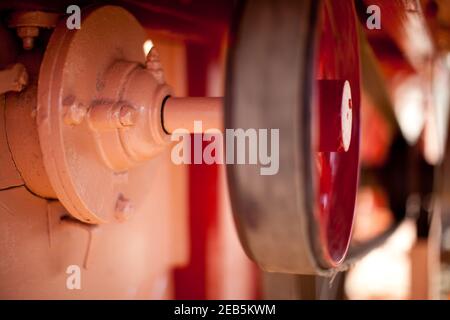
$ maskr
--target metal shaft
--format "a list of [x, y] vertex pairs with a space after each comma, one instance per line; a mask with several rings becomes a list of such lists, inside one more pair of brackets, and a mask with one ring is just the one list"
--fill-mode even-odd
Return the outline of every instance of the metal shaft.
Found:
[[165, 132], [172, 133], [177, 129], [185, 129], [194, 134], [194, 121], [201, 121], [203, 131], [210, 129], [223, 129], [223, 98], [219, 97], [210, 98], [200, 97], [174, 98], [170, 97], [165, 103], [163, 109], [163, 125]]

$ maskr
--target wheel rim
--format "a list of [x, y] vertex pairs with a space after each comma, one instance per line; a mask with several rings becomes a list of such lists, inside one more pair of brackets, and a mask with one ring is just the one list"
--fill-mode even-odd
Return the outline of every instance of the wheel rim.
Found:
[[[351, 236], [357, 187], [359, 160], [359, 139], [360, 85], [359, 80], [360, 76], [358, 39], [356, 21], [352, 1], [324, 1], [320, 13], [320, 30], [318, 34], [318, 47], [315, 73], [317, 80], [347, 80], [350, 84], [352, 95], [352, 111], [353, 115], [351, 141], [350, 146], [347, 152], [320, 152], [315, 141], [316, 155], [316, 168], [315, 173], [318, 184], [316, 188], [317, 198], [317, 219], [319, 224], [320, 244], [316, 249], [321, 250], [324, 264], [335, 266], [342, 262], [347, 252]], [[312, 109], [317, 111], [317, 97]], [[318, 88], [315, 96], [328, 93], [321, 93]], [[320, 133], [316, 131], [316, 138]], [[313, 127], [318, 128], [317, 124]]]

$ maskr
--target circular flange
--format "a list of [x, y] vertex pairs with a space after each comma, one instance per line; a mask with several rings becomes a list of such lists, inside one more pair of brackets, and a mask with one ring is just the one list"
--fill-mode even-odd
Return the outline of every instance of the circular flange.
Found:
[[[241, 241], [248, 255], [264, 269], [268, 271], [291, 273], [313, 273], [328, 274], [341, 267], [346, 254], [351, 236], [359, 166], [359, 111], [360, 97], [359, 68], [359, 51], [355, 10], [353, 1], [295, 1], [285, 0], [263, 1], [249, 0], [242, 6], [241, 21], [236, 30], [228, 67], [225, 128], [262, 129], [279, 129], [279, 172], [271, 176], [260, 175], [259, 166], [237, 165], [227, 166], [232, 206]], [[331, 116], [324, 111], [320, 116], [319, 97], [325, 96], [328, 92], [320, 92], [319, 81], [348, 81], [352, 99], [351, 103], [352, 115], [350, 137], [345, 137], [349, 143], [347, 150], [336, 152], [319, 150], [319, 140], [320, 134], [333, 135], [327, 132], [319, 132], [321, 116]], [[342, 89], [334, 98], [339, 106], [342, 99]], [[333, 112], [339, 116], [334, 121], [341, 121], [339, 112]]]
[[[107, 70], [118, 61], [127, 61], [145, 67], [145, 57], [143, 46], [146, 39], [146, 33], [136, 19], [123, 8], [112, 6], [105, 6], [83, 13], [81, 30], [68, 30], [63, 20], [56, 28], [49, 42], [41, 67], [38, 88], [38, 103], [37, 116], [39, 135], [46, 170], [58, 198], [72, 215], [86, 223], [104, 223], [123, 215], [119, 211], [126, 207], [128, 213], [133, 206], [137, 208], [147, 194], [152, 180], [152, 171], [148, 168], [151, 164], [147, 162], [128, 170], [114, 171], [102, 159], [102, 151], [97, 142], [101, 139], [98, 132], [91, 130], [87, 121], [88, 107], [95, 101], [120, 101], [122, 92], [105, 88], [104, 76]], [[121, 144], [121, 128], [111, 132], [111, 144]]]

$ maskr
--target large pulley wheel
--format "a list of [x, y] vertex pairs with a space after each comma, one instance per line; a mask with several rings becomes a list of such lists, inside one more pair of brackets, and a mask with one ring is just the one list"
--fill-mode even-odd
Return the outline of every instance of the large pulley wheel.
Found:
[[266, 271], [297, 273], [329, 273], [342, 267], [350, 241], [357, 187], [359, 159], [359, 109], [360, 105], [359, 52], [355, 10], [353, 1], [262, 1], [250, 0], [243, 5], [239, 25], [235, 32], [228, 70], [226, 105], [226, 128], [279, 129], [279, 172], [274, 175], [260, 175], [260, 167], [245, 165], [228, 165], [228, 174], [233, 210], [240, 237], [248, 255]]

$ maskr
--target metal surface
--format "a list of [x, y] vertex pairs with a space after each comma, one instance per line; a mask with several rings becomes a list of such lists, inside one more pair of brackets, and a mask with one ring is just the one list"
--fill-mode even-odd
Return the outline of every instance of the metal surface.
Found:
[[[118, 220], [117, 211], [121, 199], [128, 199], [137, 209], [148, 194], [154, 173], [151, 169], [152, 161], [141, 162], [156, 155], [167, 145], [168, 137], [163, 131], [160, 122], [160, 107], [164, 98], [170, 94], [170, 89], [153, 77], [152, 72], [145, 69], [146, 58], [142, 49], [146, 38], [145, 32], [133, 16], [120, 7], [106, 6], [84, 13], [81, 30], [68, 30], [63, 20], [54, 31], [46, 51], [39, 75], [37, 120], [40, 140], [46, 170], [58, 198], [73, 216], [87, 223], [102, 223]], [[132, 128], [115, 127], [104, 130], [95, 123], [108, 123], [116, 110], [115, 106], [127, 102], [140, 113], [139, 120]]]
[[5, 189], [10, 188], [16, 186], [23, 185], [24, 183], [17, 169], [13, 160], [7, 140], [7, 137], [5, 125], [5, 99], [4, 95], [0, 95], [0, 164], [1, 168], [0, 173], [0, 189]]
[[[176, 189], [181, 198], [187, 191], [181, 187], [187, 183], [178, 169], [168, 161], [171, 156], [167, 153], [155, 160], [149, 169], [154, 175], [146, 197], [139, 207], [125, 223], [112, 223], [100, 225], [89, 225], [72, 218], [59, 201], [48, 201], [32, 194], [24, 186], [0, 191], [0, 250], [2, 259], [0, 265], [0, 299], [168, 299], [172, 297], [171, 286], [172, 279], [171, 270], [186, 263], [189, 250], [189, 243], [183, 222], [186, 216], [185, 208], [181, 205], [174, 204], [170, 197], [164, 197]], [[70, 290], [67, 284], [69, 266], [80, 267], [81, 290]]]
[[[315, 173], [319, 183], [317, 191], [318, 193], [319, 231], [322, 235], [318, 250], [322, 250], [323, 259], [322, 264], [335, 266], [342, 263], [347, 252], [351, 236], [353, 221], [359, 169], [360, 123], [360, 55], [357, 21], [353, 1], [342, 1], [338, 3], [331, 1], [323, 1], [322, 21], [321, 23], [315, 75], [318, 79], [332, 80], [336, 79], [349, 81], [351, 89], [352, 119], [351, 142], [348, 152], [328, 153], [323, 152], [316, 154], [316, 160], [320, 164]], [[319, 100], [330, 92], [321, 91], [320, 86], [317, 95]], [[321, 119], [330, 115], [319, 115]]]
[[29, 84], [26, 89], [17, 94], [11, 94], [7, 96], [5, 107], [5, 122], [8, 145], [16, 167], [25, 183], [28, 188], [35, 194], [45, 198], [56, 198], [56, 195], [50, 183], [44, 167], [38, 134], [36, 119], [37, 89], [36, 82]]
[[[267, 271], [294, 273], [315, 273], [328, 274], [343, 267], [342, 262], [346, 254], [351, 234], [358, 175], [360, 86], [359, 81], [359, 52], [354, 5], [352, 1], [263, 1], [247, 1], [242, 10], [241, 21], [235, 34], [228, 73], [228, 85], [226, 99], [226, 128], [280, 129], [280, 171], [275, 176], [260, 176], [259, 171], [251, 166], [228, 166], [228, 175], [234, 213], [241, 240], [249, 256]], [[348, 80], [351, 88], [352, 102], [352, 119], [351, 142], [347, 152], [320, 152], [318, 140], [321, 134], [328, 134], [319, 131], [320, 114], [318, 100], [328, 93], [319, 90], [318, 80]], [[342, 94], [329, 99], [342, 101]]]
[[[172, 286], [172, 269], [183, 265], [187, 262], [189, 249], [188, 232], [186, 227], [187, 213], [187, 176], [185, 167], [172, 165], [170, 161], [170, 150], [164, 150], [161, 155], [146, 164], [141, 178], [147, 181], [138, 185], [145, 194], [140, 201], [125, 194], [112, 201], [112, 218], [124, 223], [113, 223], [98, 225], [86, 224], [72, 217], [59, 201], [44, 199], [31, 182], [27, 180], [36, 168], [43, 165], [38, 137], [36, 115], [38, 70], [46, 43], [38, 42], [32, 51], [21, 51], [19, 57], [14, 59], [2, 59], [12, 52], [0, 32], [0, 44], [9, 51], [0, 53], [0, 66], [4, 67], [15, 61], [23, 62], [30, 75], [30, 84], [20, 93], [11, 92], [0, 96], [0, 187], [8, 189], [0, 191], [0, 298], [6, 299], [165, 299], [173, 297]], [[86, 134], [78, 137], [82, 139], [95, 132], [87, 126], [88, 122], [80, 100], [74, 100], [70, 114], [60, 114], [61, 125], [75, 130], [80, 126], [84, 126]], [[80, 267], [81, 290], [70, 290], [67, 283], [69, 267]], [[110, 181], [103, 183], [94, 192], [90, 186], [84, 185], [78, 190], [91, 190], [90, 196], [102, 201], [103, 190], [109, 187]], [[143, 68], [145, 57], [142, 51], [142, 43], [135, 41], [133, 47], [139, 59], [134, 60]], [[76, 149], [77, 153], [70, 156], [90, 156], [95, 165], [102, 160], [98, 152], [89, 154], [82, 150]], [[88, 171], [80, 170], [90, 184], [98, 177], [95, 171], [89, 171], [92, 177], [86, 177]], [[99, 48], [94, 45], [87, 45], [87, 51], [80, 51], [82, 58], [89, 54], [89, 48]], [[47, 180], [45, 176], [36, 176], [34, 182], [42, 183]], [[136, 33], [134, 21], [131, 17], [132, 26], [126, 32]], [[170, 62], [181, 55], [171, 55], [167, 49]], [[75, 148], [81, 145], [69, 142], [66, 146]], [[78, 73], [82, 88], [85, 78]], [[171, 194], [177, 194], [177, 202], [172, 201]], [[117, 32], [119, 36], [119, 41], [123, 41], [123, 32]], [[173, 82], [175, 72], [166, 77]], [[137, 36], [144, 34], [141, 29], [137, 29]], [[58, 113], [58, 109], [56, 104], [52, 112]], [[54, 199], [58, 195], [49, 195]], [[89, 28], [89, 23], [83, 26]]]

